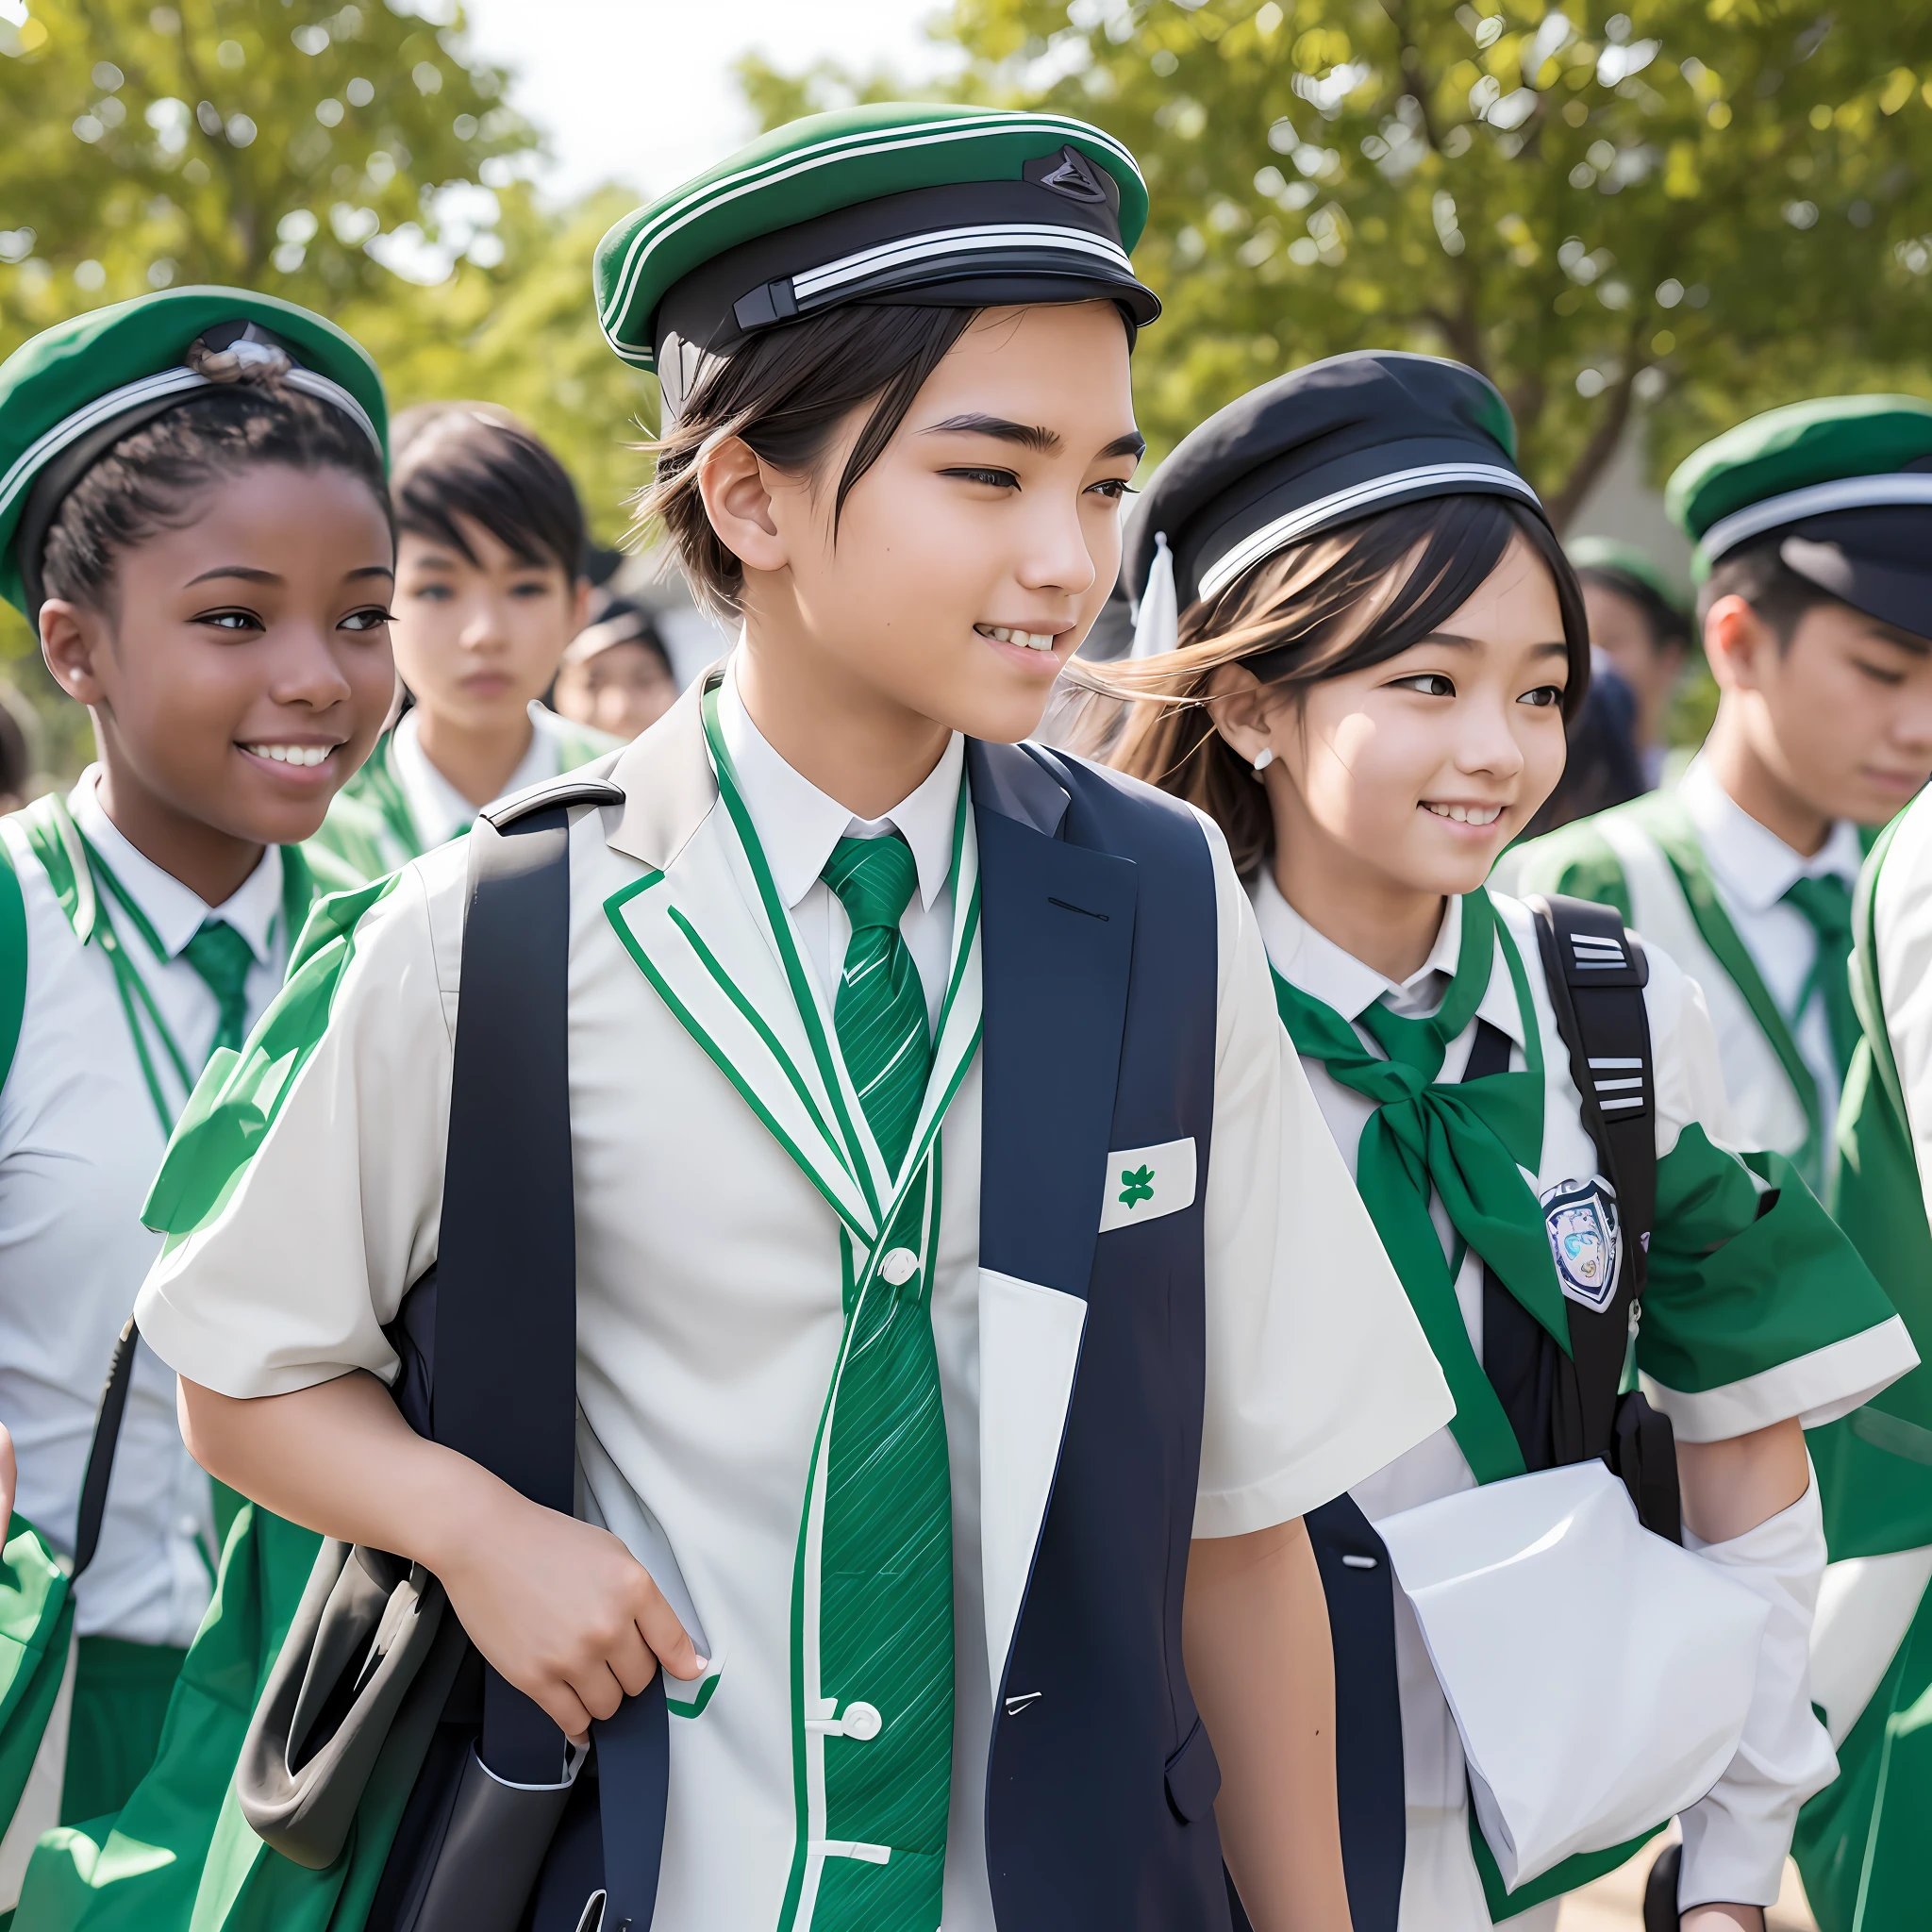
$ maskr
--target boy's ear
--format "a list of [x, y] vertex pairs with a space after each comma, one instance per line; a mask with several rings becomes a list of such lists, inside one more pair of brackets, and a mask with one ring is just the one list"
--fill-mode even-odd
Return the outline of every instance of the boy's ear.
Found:
[[1744, 597], [1734, 593], [1714, 601], [1704, 620], [1704, 647], [1714, 678], [1723, 691], [1757, 689], [1761, 681], [1764, 654], [1777, 652], [1780, 646], [1774, 633]]
[[96, 658], [106, 645], [106, 625], [98, 612], [63, 599], [48, 599], [41, 608], [39, 622], [42, 656], [53, 677], [69, 696], [84, 706], [93, 707], [105, 701], [106, 690], [96, 671]]
[[1208, 711], [1219, 734], [1244, 761], [1252, 765], [1255, 757], [1271, 744], [1273, 706], [1268, 690], [1250, 672], [1238, 663], [1219, 666], [1209, 677]]
[[789, 548], [781, 532], [767, 470], [747, 443], [733, 436], [704, 451], [698, 461], [698, 483], [708, 520], [721, 543], [749, 570], [769, 572], [782, 569], [790, 561]]

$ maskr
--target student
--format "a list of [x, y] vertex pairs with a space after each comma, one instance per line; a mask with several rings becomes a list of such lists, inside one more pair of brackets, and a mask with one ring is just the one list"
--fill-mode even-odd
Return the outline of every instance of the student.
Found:
[[[1927, 1890], [1926, 1821], [1932, 1801], [1932, 1764], [1925, 1729], [1912, 1720], [1932, 1682], [1932, 1374], [1922, 1366], [1861, 1412], [1811, 1435], [1830, 1550], [1812, 1650], [1812, 1693], [1838, 1749], [1840, 1774], [1802, 1813], [1794, 1847], [1809, 1905], [1824, 1932], [1876, 1932], [1919, 1922]], [[1932, 1227], [1928, 1227], [1926, 1178], [1932, 1175], [1932, 1036], [1927, 1033], [1925, 993], [1932, 887], [1932, 795], [1924, 793], [1882, 835], [1867, 863], [1858, 892], [1854, 978], [1864, 1025], [1839, 1124], [1838, 1218], [1900, 1308], [1922, 1347], [1932, 1334]]]
[[575, 723], [629, 742], [675, 704], [679, 689], [667, 648], [646, 608], [628, 600], [616, 599], [565, 648], [552, 696], [558, 714]]
[[30, 715], [23, 699], [8, 686], [0, 683], [0, 816], [17, 810], [27, 801], [28, 788], [34, 772], [33, 742], [29, 730]]
[[1193, 813], [1076, 761], [1018, 747], [1114, 578], [1120, 502], [1141, 448], [1129, 402], [1129, 344], [1158, 307], [1128, 266], [1147, 204], [1132, 158], [1107, 135], [1057, 115], [889, 103], [792, 123], [617, 226], [599, 250], [601, 320], [620, 354], [659, 375], [668, 415], [652, 501], [696, 591], [745, 627], [734, 657], [628, 749], [592, 768], [625, 802], [574, 811], [569, 997], [584, 1508], [609, 1530], [544, 1512], [406, 1427], [382, 1385], [397, 1366], [379, 1331], [435, 1250], [466, 874], [460, 849], [409, 866], [362, 913], [322, 1024], [218, 1107], [266, 1125], [230, 1186], [203, 1169], [209, 1141], [183, 1135], [156, 1191], [175, 1237], [142, 1297], [143, 1329], [182, 1374], [196, 1453], [271, 1508], [425, 1562], [488, 1658], [571, 1735], [645, 1688], [660, 1658], [676, 1684], [658, 1923], [738, 1932], [873, 1924], [925, 1931], [1229, 1924], [1223, 1851], [1261, 1930], [1341, 1924], [1326, 1625], [1301, 1514], [1399, 1453], [1446, 1416], [1448, 1398], [1278, 1030], [1257, 932], [1219, 838]]
[[1632, 692], [1636, 708], [1634, 738], [1647, 790], [1661, 783], [1666, 752], [1665, 730], [1669, 709], [1691, 649], [1691, 611], [1684, 593], [1645, 552], [1630, 544], [1605, 538], [1581, 538], [1567, 547], [1582, 591], [1592, 647], [1608, 660]]
[[1833, 1158], [1830, 1130], [1857, 1030], [1846, 977], [1852, 889], [1862, 854], [1860, 831], [1891, 818], [1932, 775], [1932, 624], [1922, 577], [1932, 406], [1913, 398], [1831, 398], [1774, 410], [1736, 427], [1691, 456], [1671, 478], [1666, 500], [1708, 570], [1698, 597], [1705, 653], [1723, 694], [1710, 738], [1677, 786], [1566, 829], [1511, 857], [1509, 875], [1521, 891], [1557, 891], [1615, 906], [1699, 981], [1715, 1028], [1735, 1127], [1741, 1143], [1789, 1155], [1814, 1190], [1826, 1187]]
[[[1113, 694], [1143, 697], [1116, 760], [1214, 813], [1248, 882], [1288, 1030], [1448, 1375], [1458, 1411], [1450, 1426], [1351, 1492], [1362, 1514], [1391, 1537], [1396, 1513], [1565, 1462], [1566, 1365], [1608, 1310], [1612, 1399], [1623, 1345], [1624, 1230], [1556, 1024], [1531, 908], [1483, 889], [1495, 856], [1555, 782], [1589, 659], [1580, 598], [1557, 543], [1516, 462], [1508, 411], [1488, 381], [1452, 361], [1376, 352], [1315, 363], [1231, 404], [1180, 443], [1141, 500], [1128, 541], [1127, 580], [1173, 571], [1179, 649], [1086, 677]], [[1657, 1202], [1635, 1357], [1649, 1400], [1675, 1425], [1686, 1544], [1771, 1606], [1740, 1749], [1707, 1797], [1684, 1809], [1683, 1924], [1757, 1927], [1777, 1889], [1797, 1803], [1829, 1775], [1831, 1753], [1806, 1702], [1806, 1635], [1824, 1545], [1799, 1424], [1841, 1415], [1914, 1364], [1903, 1328], [1852, 1250], [1780, 1159], [1733, 1155], [1722, 1141], [1723, 1098], [1696, 987], [1654, 950], [1642, 1000], [1651, 1043]], [[1552, 1890], [1627, 1857], [1630, 1845], [1502, 1894], [1498, 1846], [1473, 1856], [1463, 1747], [1407, 1597], [1396, 1600], [1392, 1634], [1400, 1736], [1354, 1786], [1366, 1802], [1400, 1793], [1400, 1906], [1355, 1921], [1423, 1932], [1554, 1924]], [[1492, 1657], [1455, 1693], [1494, 1721], [1525, 1694], [1533, 1631], [1501, 1618]], [[1584, 1603], [1557, 1682], [1617, 1678], [1623, 1633], [1591, 1633], [1588, 1616], [1616, 1616], [1616, 1597]], [[1352, 1712], [1371, 1708], [1391, 1660], [1338, 1640], [1343, 1752]], [[1593, 1759], [1620, 1743], [1609, 1730], [1577, 1747]], [[1655, 1740], [1622, 1739], [1640, 1771]]]
[[412, 703], [332, 805], [308, 855], [330, 887], [359, 885], [468, 830], [476, 808], [507, 793], [556, 776], [615, 748], [615, 737], [562, 719], [538, 701], [555, 677], [564, 648], [583, 627], [591, 589], [581, 571], [586, 539], [582, 508], [570, 477], [548, 448], [506, 411], [479, 402], [417, 405], [395, 419], [392, 490], [399, 528], [393, 638], [397, 673]]
[[[19, 1451], [19, 1508], [58, 1552], [72, 1554], [83, 1474], [107, 1367], [159, 1240], [141, 1224], [142, 1206], [174, 1121], [209, 1056], [237, 1047], [277, 988], [313, 890], [298, 848], [376, 737], [393, 677], [387, 631], [394, 557], [384, 475], [382, 387], [355, 342], [320, 318], [272, 297], [191, 287], [101, 309], [42, 333], [0, 365], [0, 591], [36, 625], [52, 676], [92, 713], [99, 758], [67, 794], [51, 793], [0, 823], [0, 881], [17, 910], [0, 979], [25, 988], [21, 1023], [0, 1092], [0, 1411]], [[226, 1517], [178, 1435], [174, 1374], [144, 1349], [137, 1357], [97, 1557], [77, 1584], [77, 1643], [58, 1808], [64, 1822], [117, 1811], [153, 1756], [183, 1654], [208, 1608]]]

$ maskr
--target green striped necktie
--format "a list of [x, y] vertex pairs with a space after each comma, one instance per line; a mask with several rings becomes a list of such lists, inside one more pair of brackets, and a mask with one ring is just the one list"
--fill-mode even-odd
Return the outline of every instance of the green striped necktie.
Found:
[[[886, 1234], [879, 1274], [851, 1318], [832, 1424], [822, 1546], [821, 1692], [833, 1703], [824, 1760], [827, 1838], [864, 1847], [859, 1856], [826, 1858], [812, 1923], [841, 1932], [935, 1932], [941, 1906], [952, 1754], [954, 1668], [950, 1483], [946, 1433], [930, 1311], [931, 1254], [920, 1255], [928, 1181], [912, 1188]], [[839, 1045], [872, 1132], [895, 1177], [910, 1144], [933, 1057], [924, 989], [898, 925], [917, 883], [916, 860], [897, 835], [871, 840], [841, 838], [822, 875], [845, 907], [853, 929], [833, 1007]]]

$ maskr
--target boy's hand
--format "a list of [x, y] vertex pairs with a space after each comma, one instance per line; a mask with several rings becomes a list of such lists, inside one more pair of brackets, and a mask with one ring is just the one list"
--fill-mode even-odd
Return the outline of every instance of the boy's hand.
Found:
[[574, 1740], [583, 1741], [592, 1721], [612, 1717], [624, 1697], [642, 1692], [661, 1661], [679, 1678], [696, 1678], [707, 1667], [652, 1579], [619, 1539], [604, 1530], [504, 1492], [486, 1521], [475, 1524], [434, 1567], [468, 1635], [494, 1668], [533, 1701]]

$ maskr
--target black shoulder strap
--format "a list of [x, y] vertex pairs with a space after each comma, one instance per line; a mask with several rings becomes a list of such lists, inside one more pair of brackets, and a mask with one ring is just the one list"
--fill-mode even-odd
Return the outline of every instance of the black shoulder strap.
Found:
[[[548, 802], [501, 826], [486, 814], [470, 832], [468, 892], [437, 1276], [431, 1434], [540, 1505], [569, 1514], [574, 1505], [575, 1385], [575, 1250], [568, 1085], [566, 972], [570, 917], [568, 807]], [[490, 1769], [513, 1784], [553, 1784], [562, 1776], [565, 1740], [539, 1707], [492, 1672], [487, 1676], [483, 1757]]]
[[1580, 1400], [1584, 1456], [1607, 1455], [1614, 1441], [1617, 1402], [1635, 1312], [1640, 1309], [1656, 1201], [1655, 1063], [1643, 991], [1649, 972], [1641, 943], [1615, 909], [1571, 897], [1531, 898], [1548, 991], [1604, 1176], [1616, 1194], [1622, 1257], [1614, 1296], [1600, 1314], [1573, 1300], [1566, 1305]]

